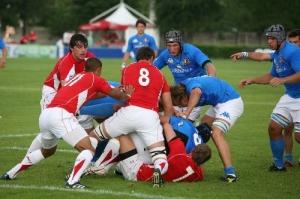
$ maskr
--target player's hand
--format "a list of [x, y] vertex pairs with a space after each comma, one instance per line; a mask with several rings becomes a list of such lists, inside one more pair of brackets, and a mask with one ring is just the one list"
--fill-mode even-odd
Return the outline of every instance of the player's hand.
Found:
[[125, 68], [126, 67], [126, 63], [124, 61], [121, 65], [121, 69]]
[[235, 53], [230, 56], [233, 61], [236, 61], [242, 58], [242, 53], [240, 52], [236, 53]]
[[274, 87], [276, 87], [284, 83], [283, 79], [281, 78], [279, 78], [275, 77], [271, 79], [269, 84]]
[[250, 79], [244, 79], [246, 80], [241, 80], [239, 84], [239, 88], [243, 88], [248, 85], [250, 85], [254, 82]]
[[124, 85], [126, 86], [122, 86], [122, 89], [124, 93], [129, 97], [127, 98], [131, 98], [131, 97], [135, 89], [134, 86], [130, 85]]

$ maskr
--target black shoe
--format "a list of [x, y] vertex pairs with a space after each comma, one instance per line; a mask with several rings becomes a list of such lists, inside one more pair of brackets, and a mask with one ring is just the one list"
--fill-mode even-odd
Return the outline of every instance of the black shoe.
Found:
[[237, 181], [238, 177], [234, 174], [228, 174], [220, 179], [222, 180], [222, 181], [230, 183], [235, 182]]
[[11, 179], [7, 173], [6, 173], [4, 174], [0, 177], [1, 180], [12, 180], [12, 177]]
[[115, 169], [114, 172], [114, 174], [119, 176], [123, 177], [123, 176], [122, 172], [117, 169]]
[[159, 169], [154, 169], [152, 183], [153, 181], [153, 187], [156, 188], [156, 187], [158, 188], [162, 186], [163, 184], [163, 179], [161, 173]]
[[71, 189], [84, 189], [88, 188], [84, 185], [82, 185], [79, 181], [71, 185], [67, 182], [65, 186], [66, 188]]
[[286, 167], [284, 166], [280, 168], [278, 167], [273, 163], [269, 168], [269, 171], [272, 172], [285, 171], [286, 171]]

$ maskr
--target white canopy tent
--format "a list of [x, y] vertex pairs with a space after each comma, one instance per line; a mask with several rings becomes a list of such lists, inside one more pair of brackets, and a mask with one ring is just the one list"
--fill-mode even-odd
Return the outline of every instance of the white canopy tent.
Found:
[[121, 0], [121, 2], [115, 6], [103, 12], [89, 20], [90, 23], [93, 23], [99, 20], [104, 20], [113, 24], [116, 24], [128, 26], [124, 33], [124, 37], [126, 44], [128, 40], [132, 35], [136, 34], [136, 31], [135, 24], [138, 18], [140, 18], [144, 19], [147, 23], [147, 27], [145, 31], [147, 33], [151, 35], [155, 38], [157, 45], [159, 45], [159, 33], [157, 28], [155, 28], [154, 22], [149, 18], [145, 16], [136, 10], [125, 3]]

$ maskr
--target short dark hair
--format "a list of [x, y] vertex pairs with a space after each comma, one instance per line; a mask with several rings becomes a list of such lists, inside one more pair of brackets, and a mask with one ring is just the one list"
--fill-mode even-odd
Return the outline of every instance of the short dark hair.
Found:
[[143, 24], [146, 28], [146, 21], [143, 19], [139, 19], [136, 21], [136, 25], [135, 25], [137, 28], [138, 24]]
[[78, 43], [79, 42], [80, 42], [86, 47], [88, 46], [88, 42], [86, 37], [82, 34], [77, 33], [73, 35], [70, 40], [69, 45], [70, 48], [74, 48]]
[[137, 61], [142, 60], [150, 60], [150, 59], [155, 57], [155, 54], [153, 50], [149, 47], [143, 47], [139, 48], [139, 49], [137, 53], [136, 58]]
[[185, 85], [181, 84], [177, 84], [179, 85], [171, 86], [170, 89], [172, 100], [173, 105], [177, 106], [180, 105], [181, 101], [184, 97], [188, 96], [188, 94], [187, 94]]
[[192, 154], [192, 158], [195, 163], [199, 166], [206, 162], [207, 161], [211, 158], [211, 151], [210, 147], [206, 144], [199, 144], [193, 149]]
[[293, 29], [295, 30], [291, 30], [288, 34], [288, 38], [293, 37], [300, 36], [300, 29]]
[[89, 72], [93, 72], [96, 71], [97, 68], [101, 68], [102, 66], [102, 62], [97, 58], [88, 58], [86, 62], [85, 69], [85, 71]]

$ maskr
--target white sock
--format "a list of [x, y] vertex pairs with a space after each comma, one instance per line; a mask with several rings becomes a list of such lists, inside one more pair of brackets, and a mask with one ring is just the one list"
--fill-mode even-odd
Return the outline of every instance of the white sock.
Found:
[[168, 169], [168, 164], [167, 159], [159, 158], [160, 159], [156, 159], [154, 162], [154, 167], [155, 169], [159, 169], [162, 175], [166, 173]]
[[7, 172], [7, 173], [11, 179], [15, 178], [17, 174], [25, 170], [31, 166], [38, 163], [39, 162], [44, 159], [45, 159], [43, 155], [42, 154], [41, 150], [39, 149], [40, 150], [36, 150], [26, 155], [22, 161], [22, 162], [13, 167], [12, 169]]
[[39, 133], [34, 139], [31, 144], [28, 150], [27, 149], [27, 154], [28, 154], [34, 151], [42, 148], [41, 139], [41, 134]]
[[93, 157], [93, 153], [89, 150], [83, 150], [77, 157], [75, 161], [75, 163], [71, 174], [68, 180], [68, 183], [71, 185], [79, 181], [81, 176], [86, 168], [87, 168]]
[[98, 140], [97, 139], [93, 137], [89, 137], [91, 144], [92, 145], [94, 149], [96, 149], [98, 142]]
[[99, 166], [101, 164], [106, 164], [110, 162], [114, 159], [119, 155], [119, 152], [120, 144], [118, 140], [114, 138], [110, 139], [103, 152], [99, 158], [95, 163], [96, 166]]

